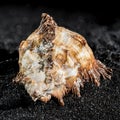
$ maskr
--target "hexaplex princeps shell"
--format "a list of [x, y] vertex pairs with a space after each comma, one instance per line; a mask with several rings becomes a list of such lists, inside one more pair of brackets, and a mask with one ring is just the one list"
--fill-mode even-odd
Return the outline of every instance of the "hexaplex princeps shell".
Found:
[[108, 68], [102, 63], [98, 60], [96, 60], [91, 49], [88, 45], [87, 42], [84, 37], [79, 34], [75, 32], [73, 32], [63, 27], [58, 26], [51, 16], [45, 13], [42, 14], [42, 19], [40, 25], [26, 40], [21, 42], [19, 49], [19, 72], [16, 77], [15, 80], [17, 82], [23, 83], [25, 87], [25, 88], [34, 101], [39, 100], [46, 102], [50, 100], [52, 96], [58, 98], [59, 101], [61, 105], [64, 105], [63, 96], [64, 98], [65, 94], [71, 91], [78, 96], [80, 96], [80, 87], [83, 87], [85, 82], [93, 81], [98, 87], [100, 84], [100, 76], [102, 75], [104, 79], [109, 78], [107, 79], [111, 79], [111, 75], [112, 71], [110, 68]]

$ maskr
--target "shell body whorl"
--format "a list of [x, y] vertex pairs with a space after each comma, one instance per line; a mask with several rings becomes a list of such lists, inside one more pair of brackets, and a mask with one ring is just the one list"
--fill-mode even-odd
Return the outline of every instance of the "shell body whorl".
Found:
[[91, 49], [88, 45], [87, 42], [84, 37], [75, 32], [73, 32], [63, 27], [59, 27], [53, 19], [52, 17], [47, 14], [43, 13], [45, 14], [42, 14], [42, 18], [40, 26], [24, 41], [21, 42], [19, 49], [19, 72], [16, 77], [15, 81], [18, 82], [23, 83], [27, 91], [30, 95], [34, 101], [39, 100], [46, 102], [50, 100], [52, 96], [58, 98], [59, 101], [61, 105], [64, 105], [63, 97], [70, 91], [79, 96], [80, 96], [80, 87], [83, 87], [85, 82], [92, 81], [98, 86], [100, 85], [100, 76], [102, 75], [104, 79], [109, 78], [107, 79], [111, 79], [111, 75], [112, 69], [108, 68], [102, 63], [98, 60], [96, 60]]

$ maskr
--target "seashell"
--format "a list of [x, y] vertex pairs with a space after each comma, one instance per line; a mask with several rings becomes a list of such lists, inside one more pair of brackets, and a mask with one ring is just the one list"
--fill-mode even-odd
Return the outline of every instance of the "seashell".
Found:
[[84, 86], [85, 82], [93, 81], [98, 87], [100, 84], [100, 76], [103, 76], [104, 79], [111, 79], [111, 77], [112, 69], [106, 67], [103, 63], [98, 60], [96, 60], [92, 51], [84, 37], [79, 34], [75, 32], [73, 32], [63, 27], [58, 26], [51, 16], [45, 13], [42, 14], [42, 19], [40, 25], [26, 40], [22, 41], [19, 47], [19, 72], [15, 78], [15, 82], [18, 82], [24, 84], [25, 88], [34, 101], [39, 100], [43, 101], [44, 102], [48, 102], [51, 98], [52, 97], [56, 97], [62, 106], [63, 105], [64, 105], [63, 97], [70, 91], [79, 97], [80, 97], [80, 88]]

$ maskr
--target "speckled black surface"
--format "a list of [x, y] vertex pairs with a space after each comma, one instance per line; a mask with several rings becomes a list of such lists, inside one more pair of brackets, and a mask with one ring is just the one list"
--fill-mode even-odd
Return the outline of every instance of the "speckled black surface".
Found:
[[[120, 23], [119, 18], [115, 21], [108, 25], [107, 22], [101, 25], [93, 14], [87, 14], [79, 12], [72, 12], [72, 13], [64, 11], [65, 10], [48, 9], [44, 7], [38, 7], [22, 6], [14, 6], [1, 6], [0, 9], [0, 120], [75, 120], [73, 119], [80, 120], [120, 120]], [[86, 83], [84, 89], [81, 89], [81, 93], [82, 97], [78, 98], [70, 93], [64, 97], [65, 106], [63, 107], [59, 106], [57, 100], [53, 99], [46, 104], [39, 101], [33, 102], [27, 93], [22, 85], [14, 84], [11, 79], [14, 78], [18, 71], [18, 63], [17, 65], [18, 57], [18, 47], [22, 39], [26, 39], [26, 37], [38, 27], [40, 20], [40, 16], [42, 12], [46, 12], [53, 16], [57, 23], [60, 25], [82, 34], [87, 40], [91, 48], [93, 49], [95, 56], [108, 66], [113, 69], [113, 75], [111, 80], [103, 80], [101, 77], [101, 83], [100, 87], [96, 87], [93, 83]]]

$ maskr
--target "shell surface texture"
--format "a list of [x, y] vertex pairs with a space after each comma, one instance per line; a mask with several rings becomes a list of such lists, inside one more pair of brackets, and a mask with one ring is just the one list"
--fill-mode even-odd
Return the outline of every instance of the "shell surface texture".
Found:
[[47, 102], [53, 97], [57, 98], [60, 104], [64, 105], [63, 97], [68, 93], [71, 91], [80, 98], [80, 88], [83, 87], [85, 82], [90, 82], [88, 81], [94, 82], [98, 87], [100, 84], [100, 76], [101, 76], [105, 79], [111, 79], [111, 77], [112, 69], [106, 67], [103, 63], [98, 60], [96, 60], [92, 51], [84, 37], [79, 34], [75, 32], [73, 32], [63, 27], [58, 26], [51, 16], [45, 13], [43, 13], [41, 17], [42, 17], [40, 25], [28, 38], [20, 43], [19, 50], [19, 72], [14, 80], [17, 82], [24, 84], [25, 88], [34, 101], [39, 100], [45, 102]]

